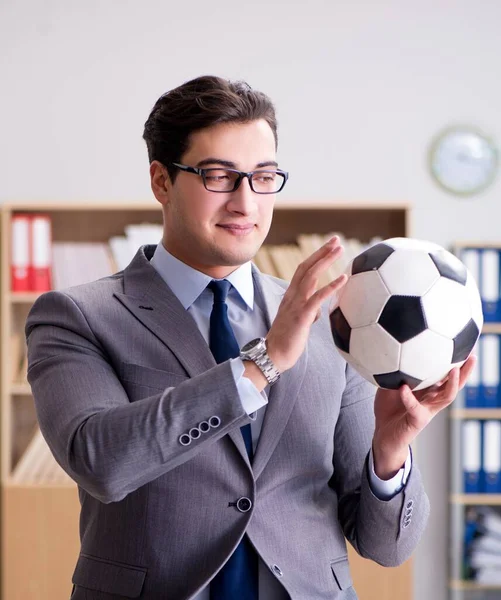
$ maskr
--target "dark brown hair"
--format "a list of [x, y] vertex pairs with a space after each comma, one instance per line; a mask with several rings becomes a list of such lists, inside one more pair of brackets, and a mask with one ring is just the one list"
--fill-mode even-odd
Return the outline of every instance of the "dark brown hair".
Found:
[[145, 124], [143, 138], [147, 145], [149, 161], [157, 160], [166, 167], [173, 181], [177, 171], [170, 163], [179, 161], [188, 148], [191, 134], [202, 129], [222, 123], [245, 123], [259, 119], [265, 119], [273, 133], [278, 146], [277, 123], [273, 103], [264, 93], [254, 90], [246, 83], [242, 81], [233, 82], [214, 76], [201, 76], [185, 83], [161, 96], [155, 104]]

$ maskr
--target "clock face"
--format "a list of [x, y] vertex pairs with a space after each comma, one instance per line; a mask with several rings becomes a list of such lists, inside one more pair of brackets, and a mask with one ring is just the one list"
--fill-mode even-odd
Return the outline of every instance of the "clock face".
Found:
[[474, 129], [465, 127], [461, 128], [450, 128], [441, 133], [433, 143], [430, 154], [430, 165], [432, 174], [439, 184], [448, 191], [460, 195], [472, 195], [484, 189], [491, 184], [496, 175], [498, 159], [496, 147], [487, 137]]

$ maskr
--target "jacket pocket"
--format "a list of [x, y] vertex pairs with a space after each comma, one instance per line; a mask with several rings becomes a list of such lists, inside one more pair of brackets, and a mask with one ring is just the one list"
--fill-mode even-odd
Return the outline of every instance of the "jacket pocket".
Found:
[[331, 568], [332, 572], [340, 590], [344, 590], [350, 588], [353, 584], [350, 571], [349, 563], [347, 557], [343, 557], [331, 562]]
[[122, 362], [120, 370], [120, 377], [122, 381], [129, 382], [140, 386], [163, 390], [170, 387], [174, 387], [179, 384], [188, 379], [187, 375], [177, 372], [166, 371], [133, 363]]
[[112, 594], [120, 595], [129, 598], [137, 598], [140, 596], [146, 576], [147, 568], [110, 561], [81, 553], [78, 560], [72, 580], [73, 584], [92, 590]]

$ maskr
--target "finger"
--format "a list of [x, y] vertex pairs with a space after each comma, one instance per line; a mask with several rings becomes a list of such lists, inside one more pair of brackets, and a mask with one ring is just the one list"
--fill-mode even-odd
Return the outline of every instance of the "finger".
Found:
[[340, 240], [338, 236], [334, 236], [324, 243], [320, 248], [299, 264], [291, 280], [291, 285], [295, 284], [301, 281], [306, 271], [319, 260], [330, 253], [333, 248], [340, 245]]
[[305, 306], [306, 311], [318, 311], [323, 302], [340, 289], [346, 282], [348, 278], [347, 274], [342, 274], [331, 282], [317, 291], [310, 297]]
[[305, 272], [302, 279], [297, 286], [297, 290], [302, 294], [304, 298], [308, 299], [317, 289], [318, 282], [320, 277], [334, 262], [340, 258], [344, 250], [343, 246], [337, 246], [332, 248], [330, 252], [320, 259]]
[[448, 379], [445, 383], [443, 391], [439, 393], [440, 402], [435, 404], [438, 404], [442, 408], [451, 403], [455, 398], [459, 390], [460, 369], [456, 367], [450, 371]]
[[407, 412], [411, 418], [415, 423], [420, 423], [422, 419], [423, 413], [423, 407], [417, 398], [413, 393], [408, 385], [402, 385], [399, 391], [401, 400]]

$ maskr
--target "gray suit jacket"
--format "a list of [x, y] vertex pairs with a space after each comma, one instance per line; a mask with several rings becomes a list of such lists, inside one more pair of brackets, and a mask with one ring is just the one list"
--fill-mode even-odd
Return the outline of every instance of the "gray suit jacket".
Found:
[[[405, 489], [390, 501], [382, 502], [371, 493], [367, 475], [367, 458], [373, 431], [373, 387], [353, 371], [339, 355], [332, 341], [327, 311], [312, 327], [308, 345], [300, 360], [270, 389], [269, 404], [251, 469], [239, 427], [251, 421], [240, 404], [229, 361], [217, 366], [197, 326], [149, 262], [155, 247], [142, 247], [130, 265], [117, 275], [61, 292], [46, 292], [33, 306], [26, 325], [29, 356], [29, 381], [33, 390], [40, 427], [57, 461], [79, 486], [81, 551], [74, 574], [73, 600], [116, 600], [125, 598], [188, 600], [206, 585], [247, 532], [256, 549], [293, 600], [337, 600], [355, 598], [347, 560], [345, 535], [361, 555], [392, 567], [408, 559], [426, 524], [429, 507], [415, 463]], [[264, 307], [270, 324], [275, 316], [287, 284], [253, 270], [257, 301]], [[181, 445], [179, 436], [214, 416], [212, 428], [187, 446]], [[234, 504], [241, 496], [252, 500], [252, 509], [241, 513]]]

